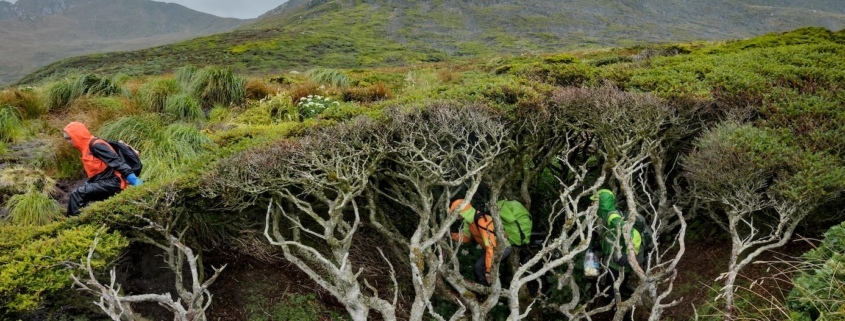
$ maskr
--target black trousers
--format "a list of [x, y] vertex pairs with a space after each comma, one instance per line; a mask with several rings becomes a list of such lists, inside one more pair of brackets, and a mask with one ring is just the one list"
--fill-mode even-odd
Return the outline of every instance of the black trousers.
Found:
[[113, 175], [110, 177], [99, 179], [79, 187], [70, 194], [67, 210], [67, 216], [78, 216], [82, 208], [88, 205], [88, 203], [98, 201], [104, 200], [116, 194], [121, 191], [121, 179]]
[[[488, 283], [485, 276], [486, 272], [486, 258], [487, 252], [485, 250], [485, 254], [480, 256], [480, 257], [476, 262], [474, 266], [475, 277], [477, 283], [487, 286], [490, 286], [490, 283]], [[512, 251], [512, 247], [507, 247], [502, 256], [501, 262], [505, 262], [510, 255]], [[500, 272], [501, 275], [501, 269]]]

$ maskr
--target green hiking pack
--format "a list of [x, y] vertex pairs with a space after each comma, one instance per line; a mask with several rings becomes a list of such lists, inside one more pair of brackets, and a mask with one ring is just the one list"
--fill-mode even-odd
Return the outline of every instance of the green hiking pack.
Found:
[[[643, 215], [637, 214], [635, 219], [633, 228], [639, 232], [641, 237], [641, 242], [640, 249], [637, 255], [638, 263], [641, 265], [645, 263], [645, 258], [654, 248], [653, 230], [649, 224], [648, 225]], [[627, 223], [629, 215], [628, 211], [617, 211], [609, 211], [608, 215], [615, 213], [619, 214]]]
[[508, 240], [511, 245], [517, 246], [528, 245], [530, 241], [533, 223], [529, 212], [519, 201], [506, 201], [502, 200], [497, 203], [504, 230], [508, 235]]

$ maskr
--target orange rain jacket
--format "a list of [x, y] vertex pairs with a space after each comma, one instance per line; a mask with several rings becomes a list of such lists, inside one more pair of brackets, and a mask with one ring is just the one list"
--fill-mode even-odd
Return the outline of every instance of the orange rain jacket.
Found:
[[[478, 219], [477, 225], [474, 219], [476, 210], [468, 204], [460, 213], [463, 218], [463, 226], [462, 233], [451, 233], [451, 238], [455, 241], [466, 243], [470, 242], [470, 236], [479, 244], [481, 245], [485, 252], [485, 262], [486, 272], [490, 273], [492, 262], [494, 249], [496, 246], [496, 240], [492, 218], [488, 215], [484, 215]], [[453, 209], [463, 200], [457, 200], [452, 206]]]
[[[64, 131], [71, 139], [73, 146], [81, 152], [81, 160], [89, 181], [92, 181], [96, 176], [109, 170], [111, 171], [121, 179], [121, 189], [126, 189], [127, 183], [121, 172], [127, 175], [131, 173], [131, 169], [123, 162], [107, 142], [101, 140], [93, 145], [100, 154], [113, 154], [106, 161], [94, 155], [93, 151], [89, 147], [92, 140], [98, 139], [91, 134], [86, 125], [78, 122], [72, 122], [65, 127]], [[99, 145], [109, 146], [107, 151]], [[113, 168], [117, 170], [111, 170]]]

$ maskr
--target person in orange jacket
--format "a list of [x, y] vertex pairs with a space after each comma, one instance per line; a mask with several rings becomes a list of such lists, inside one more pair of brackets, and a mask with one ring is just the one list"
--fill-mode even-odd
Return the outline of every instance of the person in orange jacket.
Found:
[[[490, 275], [494, 250], [497, 245], [496, 240], [492, 217], [487, 213], [479, 213], [468, 203], [460, 212], [460, 220], [463, 221], [461, 233], [451, 233], [451, 238], [455, 241], [466, 243], [473, 239], [482, 246], [485, 254], [479, 258], [474, 267], [476, 282], [484, 285], [489, 286], [491, 282]], [[451, 205], [450, 212], [459, 206], [463, 199], [456, 199]], [[505, 251], [502, 258], [503, 262], [508, 257], [511, 251], [511, 247], [508, 247]]]
[[88, 178], [84, 185], [77, 188], [70, 194], [67, 211], [67, 216], [77, 216], [83, 207], [90, 202], [104, 200], [125, 189], [127, 183], [134, 186], [144, 183], [133, 173], [131, 169], [108, 143], [92, 135], [85, 124], [77, 122], [72, 122], [63, 129], [63, 135], [65, 140], [81, 152], [81, 160]]

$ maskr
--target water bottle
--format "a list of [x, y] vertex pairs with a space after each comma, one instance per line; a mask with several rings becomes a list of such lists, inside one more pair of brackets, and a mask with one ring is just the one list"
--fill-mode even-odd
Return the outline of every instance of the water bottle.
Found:
[[599, 263], [596, 256], [592, 250], [589, 250], [585, 256], [584, 265], [584, 273], [585, 277], [589, 278], [593, 278], [599, 276]]

